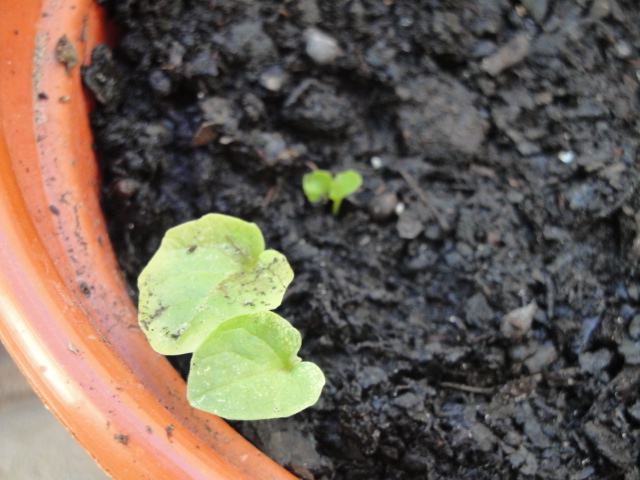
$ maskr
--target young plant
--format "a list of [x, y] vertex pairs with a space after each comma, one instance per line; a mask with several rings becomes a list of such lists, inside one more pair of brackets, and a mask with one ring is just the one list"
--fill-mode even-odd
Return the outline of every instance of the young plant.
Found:
[[240, 420], [274, 418], [288, 416], [314, 404], [318, 399], [325, 381], [323, 373], [315, 364], [301, 361], [297, 354], [301, 342], [299, 332], [281, 317], [269, 311], [280, 305], [286, 288], [293, 279], [293, 273], [285, 257], [275, 250], [265, 250], [264, 239], [260, 230], [255, 224], [224, 215], [209, 214], [200, 219], [182, 224], [167, 231], [158, 250], [139, 276], [139, 324], [155, 350], [166, 355], [193, 353], [186, 394], [193, 406], [228, 419]]
[[357, 190], [362, 184], [362, 178], [360, 174], [352, 170], [348, 170], [340, 173], [333, 177], [330, 172], [323, 170], [316, 170], [304, 175], [303, 180], [303, 190], [308, 200], [312, 203], [317, 203], [328, 198], [333, 202], [332, 209], [333, 215], [338, 215], [342, 200]]

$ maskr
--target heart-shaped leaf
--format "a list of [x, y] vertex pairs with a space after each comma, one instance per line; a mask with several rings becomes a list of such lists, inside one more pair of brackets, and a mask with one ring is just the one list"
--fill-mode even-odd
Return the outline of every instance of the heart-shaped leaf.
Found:
[[301, 361], [297, 354], [301, 344], [300, 333], [287, 321], [273, 312], [262, 312], [232, 318], [221, 324], [194, 353], [191, 363], [187, 394], [190, 403], [195, 407], [231, 420], [246, 420], [276, 418], [290, 416], [315, 403], [319, 397], [325, 382], [324, 374], [315, 364]]
[[139, 276], [139, 322], [154, 349], [162, 354], [171, 355], [193, 352], [216, 327], [229, 318], [250, 313], [273, 309], [280, 305], [286, 288], [293, 279], [293, 273], [285, 257], [274, 250], [264, 250], [264, 239], [260, 230], [256, 225], [236, 218], [218, 214], [209, 214], [197, 220], [180, 225], [167, 231], [159, 249]]

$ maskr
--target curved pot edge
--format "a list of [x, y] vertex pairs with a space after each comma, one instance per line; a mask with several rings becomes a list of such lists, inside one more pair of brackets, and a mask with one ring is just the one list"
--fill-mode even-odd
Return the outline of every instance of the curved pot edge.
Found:
[[[68, 150], [45, 147], [46, 142], [36, 141], [40, 132], [55, 134], [34, 127], [34, 113], [38, 112], [36, 94], [31, 85], [37, 76], [43, 86], [43, 72], [16, 62], [16, 67], [0, 85], [2, 89], [22, 83], [12, 100], [0, 106], [0, 168], [15, 175], [4, 175], [0, 182], [0, 209], [8, 214], [0, 218], [0, 258], [3, 268], [0, 276], [0, 337], [45, 402], [105, 469], [116, 478], [240, 478], [239, 468], [251, 478], [295, 478], [262, 454], [216, 417], [193, 411], [183, 398], [173, 398], [185, 388], [181, 379], [169, 378], [177, 387], [164, 389], [163, 401], [169, 396], [169, 404], [158, 400], [122, 359], [131, 348], [119, 345], [117, 354], [103, 339], [104, 330], [126, 330], [129, 325], [116, 322], [107, 328], [100, 325], [105, 312], [96, 311], [81, 285], [69, 285], [78, 267], [68, 256], [69, 244], [57, 244], [52, 239], [59, 227], [60, 208], [50, 202], [51, 190], [41, 191], [48, 178], [33, 178], [35, 173], [60, 159], [55, 155]], [[30, 2], [29, 8], [7, 5], [0, 6], [0, 47], [20, 38], [20, 45], [0, 50], [2, 66], [35, 49], [38, 60], [57, 71], [56, 88], [64, 88], [66, 72], [56, 57], [53, 25], [60, 14], [72, 12], [75, 23], [65, 19], [58, 27], [81, 38], [83, 28], [97, 28], [94, 41], [100, 39], [100, 14], [94, 11], [89, 0], [81, 10], [75, 2]], [[80, 241], [95, 238], [94, 249], [100, 250], [101, 213], [90, 210], [97, 205], [97, 184], [78, 169], [69, 176], [80, 183], [81, 203], [91, 204], [85, 212]], [[86, 166], [90, 177], [96, 174], [88, 139], [76, 145], [73, 130], [63, 132], [63, 142], [72, 143], [74, 158], [59, 157]], [[152, 358], [144, 368], [148, 377], [156, 379], [155, 390], [161, 389], [165, 373], [177, 377], [165, 359]], [[77, 77], [71, 93], [84, 109], [87, 105]], [[42, 45], [42, 12], [47, 12], [45, 36], [51, 37], [47, 46]], [[28, 124], [17, 119], [15, 108], [33, 120]], [[76, 112], [70, 108], [61, 114], [68, 122]], [[83, 58], [93, 45], [87, 40]], [[49, 97], [49, 102], [58, 102], [61, 97]], [[123, 283], [117, 278], [110, 278], [111, 283]]]

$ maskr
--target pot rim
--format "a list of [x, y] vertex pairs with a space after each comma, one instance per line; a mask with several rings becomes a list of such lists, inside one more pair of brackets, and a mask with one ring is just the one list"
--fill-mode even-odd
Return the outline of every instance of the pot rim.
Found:
[[[92, 49], [111, 35], [102, 9], [92, 0], [34, 0], [0, 3], [0, 137], [0, 338], [41, 399], [108, 474], [117, 479], [296, 479], [291, 474], [264, 455], [219, 418], [192, 408], [187, 402], [185, 383], [165, 358], [153, 352], [137, 324], [137, 312], [129, 297], [108, 238], [99, 202], [99, 172], [93, 151], [88, 116], [91, 101], [81, 88], [80, 65], [89, 63]], [[58, 43], [65, 36], [71, 48]]]

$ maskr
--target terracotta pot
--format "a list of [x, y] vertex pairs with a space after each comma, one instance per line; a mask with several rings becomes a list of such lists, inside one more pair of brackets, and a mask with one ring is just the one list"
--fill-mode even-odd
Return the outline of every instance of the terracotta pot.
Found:
[[[186, 401], [185, 384], [165, 358], [153, 352], [137, 325], [136, 311], [128, 296], [109, 241], [99, 203], [99, 179], [88, 120], [91, 101], [82, 89], [79, 68], [89, 62], [91, 49], [108, 36], [103, 14], [93, 0], [0, 1], [0, 338], [47, 406], [108, 473], [116, 479], [291, 479], [295, 478], [250, 445], [220, 418], [192, 409]], [[66, 48], [59, 43], [65, 35], [68, 40]]]

